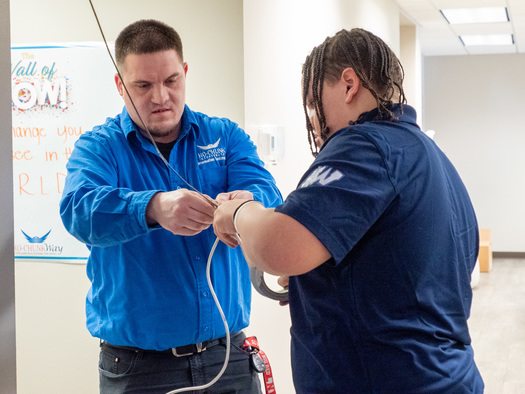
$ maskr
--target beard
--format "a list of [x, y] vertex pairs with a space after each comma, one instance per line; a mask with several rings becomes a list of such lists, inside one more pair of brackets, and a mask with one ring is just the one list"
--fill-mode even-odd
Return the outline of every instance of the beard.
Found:
[[[154, 140], [162, 139], [167, 137], [174, 136], [173, 140], [174, 139], [178, 136], [178, 129], [177, 124], [173, 124], [175, 125], [162, 127], [150, 126], [152, 127], [148, 126], [147, 125], [149, 133]], [[148, 134], [146, 130], [144, 130], [144, 134]]]
[[174, 133], [176, 129], [175, 125], [172, 127], [168, 129], [164, 128], [160, 128], [152, 127], [154, 128], [149, 128], [150, 134], [155, 138], [161, 138], [166, 137]]

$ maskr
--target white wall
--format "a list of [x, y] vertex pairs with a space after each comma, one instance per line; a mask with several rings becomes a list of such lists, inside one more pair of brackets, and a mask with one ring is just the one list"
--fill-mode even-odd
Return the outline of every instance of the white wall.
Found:
[[249, 133], [262, 124], [277, 124], [285, 127], [286, 141], [286, 156], [283, 162], [270, 168], [274, 174], [284, 195], [294, 189], [300, 177], [313, 159], [308, 146], [301, 94], [301, 67], [307, 55], [328, 36], [332, 35], [343, 28], [361, 27], [371, 31], [383, 38], [399, 56], [399, 8], [390, 0], [292, 0], [285, 0], [250, 1], [244, 0], [244, 28], [245, 106], [245, 116], [246, 128]]
[[[295, 189], [300, 177], [313, 160], [307, 140], [301, 93], [301, 71], [303, 62], [314, 46], [320, 45], [325, 38], [344, 28], [362, 27], [382, 37], [398, 55], [400, 46], [399, 27], [399, 11], [396, 5], [389, 0], [259, 0], [244, 0], [245, 117], [247, 132], [252, 131], [262, 124], [277, 124], [285, 127], [285, 156], [282, 162], [269, 167], [284, 195]], [[274, 301], [268, 300], [256, 294], [253, 307], [251, 331], [258, 336], [260, 343], [270, 358], [278, 393], [294, 393], [290, 369], [290, 321], [288, 307], [281, 307]]]
[[[85, 271], [85, 265], [62, 264], [58, 261], [49, 262], [16, 260], [17, 379], [19, 393], [83, 393], [90, 394], [98, 392], [98, 340], [91, 337], [85, 327], [84, 304], [89, 284]], [[226, 116], [244, 126], [242, 0], [158, 0], [150, 3], [137, 0], [119, 0], [107, 1], [93, 0], [107, 39], [113, 41], [120, 30], [133, 21], [144, 18], [159, 19], [175, 27], [183, 39], [185, 60], [189, 63], [187, 90], [187, 102], [194, 109], [214, 115]], [[102, 41], [88, 1], [50, 0], [11, 1], [11, 44], [53, 42]], [[3, 226], [9, 229], [5, 243], [12, 257], [6, 259], [8, 268], [13, 269], [13, 224], [8, 219], [13, 209], [6, 199], [13, 194], [2, 193], [1, 210], [6, 212], [2, 221], [2, 246], [4, 241]], [[2, 133], [2, 148], [8, 151], [1, 157], [9, 159], [7, 165], [2, 165], [0, 171], [9, 173], [7, 178], [12, 184], [11, 155], [11, 140], [4, 141], [11, 133]], [[3, 95], [2, 107], [10, 120], [11, 112], [10, 95]], [[9, 14], [9, 10], [2, 7], [2, 16]], [[9, 52], [3, 53], [2, 59], [9, 59]], [[110, 89], [114, 89], [112, 80], [107, 82]], [[9, 289], [1, 286], [2, 295]], [[2, 79], [8, 76], [7, 72], [2, 72]], [[2, 90], [9, 93], [10, 87]], [[6, 187], [2, 176], [2, 186]], [[2, 360], [7, 353], [2, 352]]]
[[525, 137], [523, 115], [525, 104], [525, 79], [523, 75], [525, 68], [525, 54], [487, 55], [432, 57], [425, 58], [424, 106], [425, 110], [424, 124], [426, 129], [436, 130], [435, 140], [456, 166], [468, 189], [476, 210], [480, 227], [492, 229], [493, 250], [501, 252], [525, 252]]
[[418, 36], [417, 25], [403, 25], [400, 29], [400, 59], [404, 69], [405, 77], [403, 85], [408, 104], [414, 107], [418, 115], [418, 124], [422, 126], [422, 121], [421, 117], [422, 113], [422, 56]]
[[[12, 166], [11, 107], [10, 94], [0, 94], [0, 185], [2, 189], [0, 196], [0, 325], [0, 393], [12, 393], [16, 391], [15, 316], [14, 258], [13, 210], [12, 177]], [[8, 71], [10, 71], [10, 43], [9, 0], [0, 0], [0, 55], [0, 92], [10, 92], [10, 79]]]
[[[243, 101], [242, 0], [156, 0], [152, 2], [145, 2], [141, 0], [92, 0], [98, 15], [107, 40], [114, 41], [119, 32], [128, 24], [140, 19], [158, 19], [175, 27], [183, 40], [185, 61], [189, 63], [187, 94], [187, 103], [195, 109], [213, 115], [218, 114], [229, 117], [242, 125], [244, 121]], [[103, 41], [88, 1], [50, 0], [11, 1], [12, 44], [43, 42]]]

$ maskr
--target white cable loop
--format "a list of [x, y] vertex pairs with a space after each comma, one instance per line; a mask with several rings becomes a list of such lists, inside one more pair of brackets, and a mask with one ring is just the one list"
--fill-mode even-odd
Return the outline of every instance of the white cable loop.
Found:
[[228, 324], [220, 304], [213, 288], [211, 281], [210, 269], [211, 265], [211, 261], [219, 240], [217, 236], [208, 258], [206, 274], [209, 287], [213, 298], [216, 304], [224, 324], [226, 333], [226, 354], [223, 366], [221, 370], [213, 380], [208, 383], [204, 385], [191, 387], [182, 388], [171, 391], [165, 394], [173, 394], [197, 390], [203, 390], [211, 386], [218, 381], [223, 374], [227, 367], [229, 361], [230, 351], [230, 336]]

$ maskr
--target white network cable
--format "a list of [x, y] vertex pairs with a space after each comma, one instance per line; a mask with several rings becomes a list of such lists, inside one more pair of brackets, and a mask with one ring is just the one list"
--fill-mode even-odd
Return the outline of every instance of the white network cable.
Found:
[[229, 361], [230, 351], [230, 336], [228, 324], [211, 282], [210, 269], [212, 257], [214, 253], [219, 240], [217, 237], [210, 252], [207, 263], [207, 267], [206, 274], [209, 287], [214, 300], [216, 304], [224, 324], [226, 333], [226, 354], [223, 366], [221, 370], [213, 380], [208, 383], [204, 385], [177, 389], [169, 392], [166, 394], [173, 394], [196, 390], [203, 390], [211, 386], [218, 381], [223, 374], [227, 367]]

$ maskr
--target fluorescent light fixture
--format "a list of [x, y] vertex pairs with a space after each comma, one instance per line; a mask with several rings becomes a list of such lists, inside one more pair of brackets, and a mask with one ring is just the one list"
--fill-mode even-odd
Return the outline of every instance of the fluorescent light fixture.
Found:
[[447, 21], [451, 24], [487, 23], [508, 22], [509, 19], [506, 7], [486, 7], [482, 8], [460, 8], [442, 9], [440, 11]]
[[465, 46], [479, 46], [510, 45], [514, 44], [513, 35], [511, 34], [490, 34], [488, 35], [461, 35], [460, 38]]

